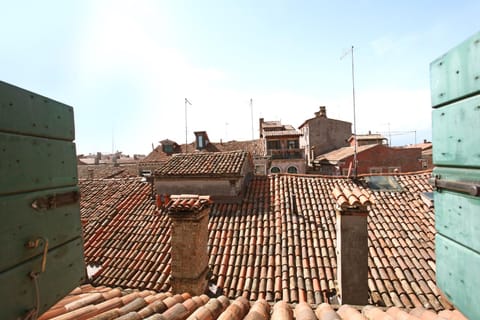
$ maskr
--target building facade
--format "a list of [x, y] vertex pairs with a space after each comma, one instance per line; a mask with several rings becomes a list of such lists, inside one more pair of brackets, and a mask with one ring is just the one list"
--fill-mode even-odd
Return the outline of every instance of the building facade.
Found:
[[300, 145], [300, 138], [302, 134], [296, 130], [292, 125], [283, 125], [278, 121], [266, 121], [262, 118], [260, 118], [260, 137], [263, 141], [265, 150], [264, 159], [267, 159], [268, 161], [261, 162], [256, 166], [255, 171], [259, 173], [257, 166], [265, 164], [265, 173], [305, 173], [304, 149]]
[[[378, 174], [408, 172], [415, 172], [423, 170], [422, 161], [422, 150], [419, 148], [411, 148], [389, 147], [385, 145], [376, 144], [370, 145], [357, 146], [357, 174]], [[350, 146], [341, 148], [317, 157], [314, 161], [314, 168], [319, 174], [334, 175], [341, 175], [345, 176], [353, 172], [354, 164], [354, 147]]]
[[342, 147], [348, 146], [347, 140], [352, 134], [350, 122], [327, 118], [326, 110], [326, 106], [321, 106], [319, 111], [315, 113], [315, 117], [307, 120], [298, 128], [302, 134], [300, 138], [300, 147], [305, 150], [305, 158], [308, 166], [312, 166], [312, 162], [317, 156]]

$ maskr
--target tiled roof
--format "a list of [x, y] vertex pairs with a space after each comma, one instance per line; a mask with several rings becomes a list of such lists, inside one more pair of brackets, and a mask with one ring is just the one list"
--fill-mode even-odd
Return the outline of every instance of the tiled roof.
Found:
[[138, 176], [138, 164], [122, 164], [118, 166], [114, 166], [113, 164], [85, 165], [78, 165], [78, 175], [79, 179], [89, 179], [93, 178], [96, 179], [126, 177], [133, 177]]
[[68, 295], [41, 316], [39, 320], [60, 319], [64, 320], [85, 319], [125, 319], [198, 320], [252, 320], [256, 319], [267, 320], [341, 320], [364, 320], [368, 319], [377, 320], [393, 320], [397, 319], [414, 320], [431, 319], [468, 320], [458, 311], [444, 310], [438, 313], [421, 308], [417, 308], [410, 310], [403, 310], [396, 307], [392, 307], [385, 310], [371, 306], [366, 306], [358, 308], [346, 305], [339, 307], [324, 303], [317, 306], [312, 306], [306, 303], [291, 305], [283, 301], [277, 302], [272, 306], [264, 300], [258, 300], [251, 304], [245, 298], [241, 296], [234, 300], [230, 300], [224, 296], [210, 299], [207, 295], [193, 296], [187, 293], [180, 294], [164, 293], [159, 293], [149, 290], [122, 290], [99, 286], [84, 285], [75, 289]]
[[332, 190], [332, 194], [338, 206], [343, 209], [349, 207], [368, 206], [372, 204], [371, 195], [367, 190], [358, 188], [357, 187], [353, 189], [347, 188], [341, 189], [336, 187]]
[[[316, 162], [321, 161], [337, 162], [354, 155], [355, 150], [353, 146], [349, 146], [347, 147], [343, 147], [324, 154], [317, 156], [315, 159]], [[376, 144], [371, 144], [373, 145], [369, 145], [357, 146], [357, 153], [359, 153], [374, 147], [375, 147], [379, 146]]]
[[207, 206], [211, 204], [210, 198], [209, 196], [187, 195], [172, 195], [170, 201], [167, 205], [166, 209], [170, 212], [190, 211], [195, 212], [200, 211], [207, 207]]
[[[284, 300], [288, 302], [304, 301], [316, 304], [329, 301], [329, 297], [335, 293], [336, 265], [335, 200], [331, 193], [335, 187], [369, 189], [365, 183], [356, 184], [351, 180], [344, 178], [292, 175], [273, 175], [264, 177], [255, 177], [251, 182], [241, 203], [213, 203], [209, 220], [209, 265], [228, 298], [243, 296], [251, 300], [264, 299], [271, 301]], [[86, 263], [101, 264], [101, 269], [93, 279], [93, 284], [165, 291], [170, 288], [170, 220], [164, 211], [156, 209], [149, 184], [136, 179], [81, 181], [81, 211], [84, 228]], [[421, 198], [421, 193], [433, 191], [428, 182], [430, 172], [412, 174], [401, 174], [392, 177], [402, 186], [402, 192], [383, 191], [371, 193], [374, 199], [368, 213], [369, 257], [369, 276], [368, 283], [371, 304], [412, 308], [421, 307], [437, 310], [452, 308], [435, 284], [434, 213]]]
[[[255, 139], [257, 140], [239, 141], [217, 142], [209, 142], [205, 149], [202, 150], [202, 152], [217, 152], [236, 151], [240, 150], [248, 152], [254, 155], [264, 155], [264, 145], [261, 139]], [[147, 157], [140, 161], [140, 164], [144, 163], [161, 162], [168, 160], [171, 156], [163, 151], [161, 145], [155, 148]], [[198, 152], [195, 148], [195, 143], [191, 143], [187, 145], [187, 153], [193, 153]], [[174, 154], [181, 153], [185, 153], [185, 144], [179, 146], [174, 150]]]
[[200, 152], [188, 154], [176, 154], [171, 157], [154, 172], [156, 176], [211, 176], [240, 175], [245, 162], [248, 161], [248, 153], [241, 151], [232, 151], [230, 152], [220, 152], [208, 153]]

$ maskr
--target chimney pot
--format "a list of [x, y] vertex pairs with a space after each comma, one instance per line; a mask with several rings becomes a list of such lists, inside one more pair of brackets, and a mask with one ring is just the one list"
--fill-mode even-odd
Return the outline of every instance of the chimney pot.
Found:
[[319, 111], [315, 113], [315, 116], [321, 118], [327, 118], [326, 111], [326, 107], [324, 106], [320, 106], [319, 109]]

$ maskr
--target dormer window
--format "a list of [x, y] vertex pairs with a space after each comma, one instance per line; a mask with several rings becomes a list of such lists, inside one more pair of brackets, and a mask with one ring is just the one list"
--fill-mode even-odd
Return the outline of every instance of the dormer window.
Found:
[[162, 146], [162, 151], [167, 154], [169, 155], [173, 154], [178, 146], [175, 142], [167, 139], [166, 140], [160, 141], [160, 142]]
[[173, 146], [171, 145], [163, 145], [163, 151], [166, 153], [173, 153]]
[[205, 149], [208, 145], [209, 141], [207, 133], [205, 131], [201, 131], [199, 132], [195, 132], [196, 140], [196, 149], [199, 150]]
[[197, 137], [197, 149], [203, 149], [204, 147], [204, 137], [200, 135], [200, 136]]

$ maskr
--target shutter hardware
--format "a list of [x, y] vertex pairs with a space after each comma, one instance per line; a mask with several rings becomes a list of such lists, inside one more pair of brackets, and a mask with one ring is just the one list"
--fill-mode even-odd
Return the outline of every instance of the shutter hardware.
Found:
[[480, 195], [480, 185], [473, 182], [454, 181], [450, 180], [442, 180], [440, 175], [436, 175], [429, 179], [429, 184], [433, 186], [434, 190], [439, 191], [443, 189], [447, 190], [452, 191], [468, 194], [472, 196], [479, 197]]

